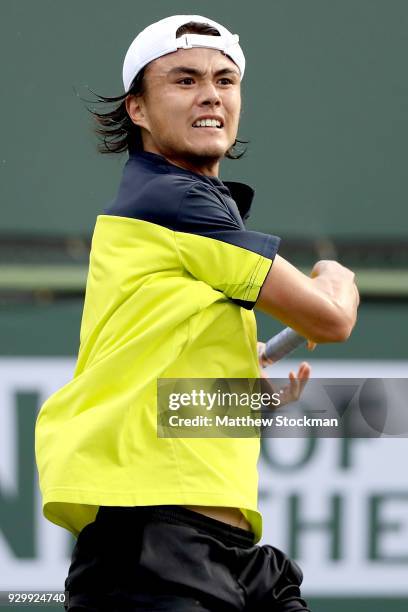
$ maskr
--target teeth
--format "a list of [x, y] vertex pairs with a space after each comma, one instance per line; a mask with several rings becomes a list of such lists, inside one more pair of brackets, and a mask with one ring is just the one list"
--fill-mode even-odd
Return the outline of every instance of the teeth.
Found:
[[221, 127], [221, 122], [217, 120], [206, 118], [208, 119], [197, 120], [193, 125], [193, 127]]

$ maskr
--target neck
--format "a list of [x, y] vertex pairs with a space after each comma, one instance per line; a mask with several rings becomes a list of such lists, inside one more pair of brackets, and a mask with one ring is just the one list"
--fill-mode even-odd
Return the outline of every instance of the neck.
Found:
[[194, 156], [186, 157], [178, 157], [174, 155], [168, 156], [165, 152], [159, 151], [156, 147], [145, 144], [144, 151], [160, 155], [166, 159], [170, 163], [179, 167], [205, 176], [214, 177], [218, 177], [219, 173], [219, 158]]
[[219, 162], [212, 159], [205, 159], [201, 158], [193, 159], [186, 159], [171, 158], [164, 156], [168, 162], [182, 168], [204, 176], [214, 177], [218, 177], [219, 173]]

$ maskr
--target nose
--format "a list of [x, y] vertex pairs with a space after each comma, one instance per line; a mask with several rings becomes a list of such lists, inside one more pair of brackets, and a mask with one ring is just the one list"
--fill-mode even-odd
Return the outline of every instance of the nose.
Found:
[[221, 104], [221, 99], [218, 91], [216, 87], [213, 83], [208, 82], [208, 83], [203, 84], [201, 88], [199, 93], [198, 104], [204, 106], [217, 106]]

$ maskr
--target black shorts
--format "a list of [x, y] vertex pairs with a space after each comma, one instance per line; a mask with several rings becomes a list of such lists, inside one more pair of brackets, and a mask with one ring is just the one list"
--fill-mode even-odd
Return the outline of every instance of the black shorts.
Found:
[[65, 609], [71, 612], [128, 612], [132, 611], [207, 612], [292, 612], [309, 610], [300, 593], [302, 573], [299, 567], [278, 549], [268, 545], [258, 546], [253, 544], [253, 534], [179, 506], [155, 506], [151, 507], [100, 507], [95, 522], [86, 526], [80, 533], [72, 555], [72, 561], [65, 584], [67, 599]]

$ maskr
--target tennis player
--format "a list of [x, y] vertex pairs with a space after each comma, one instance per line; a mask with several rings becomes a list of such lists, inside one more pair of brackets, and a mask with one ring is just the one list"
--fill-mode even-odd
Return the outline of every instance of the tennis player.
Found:
[[[278, 255], [279, 237], [244, 229], [254, 192], [244, 184], [223, 182], [218, 178], [221, 159], [235, 157], [245, 59], [237, 37], [220, 24], [198, 15], [168, 17], [143, 29], [130, 46], [123, 65], [124, 95], [99, 100], [116, 103], [113, 111], [95, 113], [103, 141], [102, 152], [129, 152], [116, 198], [98, 218], [93, 237], [77, 364], [73, 380], [50, 398], [41, 409], [36, 426], [36, 452], [45, 517], [78, 536], [66, 582], [68, 611], [261, 611], [291, 612], [309, 609], [300, 592], [302, 574], [298, 565], [272, 545], [259, 546], [263, 521], [257, 507], [257, 466], [259, 438], [158, 438], [156, 412], [157, 378], [257, 378], [259, 374], [254, 306], [290, 326], [314, 343], [346, 341], [356, 321], [358, 294], [352, 272], [334, 261], [318, 261], [309, 278]], [[288, 382], [289, 395], [297, 398], [311, 369], [305, 362]]]

